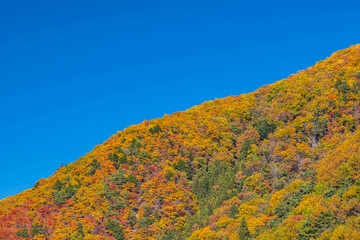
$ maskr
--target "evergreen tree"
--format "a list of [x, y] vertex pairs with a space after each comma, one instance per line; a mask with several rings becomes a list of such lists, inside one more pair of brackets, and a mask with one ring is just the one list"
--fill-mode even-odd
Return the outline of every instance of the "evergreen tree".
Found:
[[26, 238], [30, 236], [29, 235], [27, 228], [22, 228], [24, 229], [21, 229], [18, 231], [16, 233], [17, 236]]
[[245, 240], [250, 239], [250, 233], [246, 222], [244, 216], [241, 221], [239, 230], [238, 234], [239, 240]]
[[101, 169], [101, 166], [97, 159], [95, 159], [86, 167], [90, 168], [88, 172], [86, 174], [87, 176], [94, 175], [97, 170]]
[[235, 204], [233, 204], [230, 210], [229, 215], [230, 218], [235, 218], [235, 216], [239, 213], [238, 209]]
[[267, 138], [269, 134], [274, 132], [276, 128], [276, 124], [271, 120], [269, 120], [262, 118], [264, 119], [257, 120], [253, 125], [254, 128], [256, 129], [260, 136], [260, 140], [262, 140], [267, 139]]
[[78, 236], [82, 236], [83, 238], [85, 235], [83, 229], [83, 227], [81, 223], [78, 223], [77, 232], [78, 230]]
[[112, 235], [116, 240], [121, 240], [125, 239], [122, 227], [120, 225], [116, 220], [109, 220], [106, 225], [112, 232], [111, 236]]
[[161, 127], [157, 124], [155, 127], [149, 129], [149, 130], [151, 134], [154, 134], [158, 133], [162, 131]]
[[44, 226], [42, 226], [37, 223], [35, 223], [32, 227], [30, 235], [32, 237], [34, 237], [39, 234], [44, 234], [46, 233], [44, 228], [42, 227]]

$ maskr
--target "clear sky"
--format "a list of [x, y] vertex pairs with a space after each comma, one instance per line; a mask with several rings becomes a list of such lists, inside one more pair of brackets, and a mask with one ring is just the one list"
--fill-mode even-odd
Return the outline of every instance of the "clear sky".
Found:
[[330, 56], [332, 52], [360, 42], [360, 1], [225, 1], [168, 0], [160, 1], [91, 1], [69, 1], [65, 0], [38, 1], [0, 0], [0, 181], [0, 199], [32, 187], [38, 179], [49, 176], [62, 164], [73, 162], [118, 131], [137, 123], [187, 109], [208, 100], [250, 92], [263, 85], [275, 82]]

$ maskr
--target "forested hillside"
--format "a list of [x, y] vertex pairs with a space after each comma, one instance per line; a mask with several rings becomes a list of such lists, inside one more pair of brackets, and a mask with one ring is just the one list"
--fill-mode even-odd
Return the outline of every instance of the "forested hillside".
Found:
[[273, 84], [262, 87], [255, 92], [207, 102], [183, 112], [179, 112], [132, 126], [119, 132], [84, 156], [73, 163], [61, 167], [49, 178], [39, 180], [33, 188], [0, 201], [0, 239], [174, 239], [200, 240], [205, 239], [360, 239], [360, 99], [360, 44], [337, 52], [316, 65]]

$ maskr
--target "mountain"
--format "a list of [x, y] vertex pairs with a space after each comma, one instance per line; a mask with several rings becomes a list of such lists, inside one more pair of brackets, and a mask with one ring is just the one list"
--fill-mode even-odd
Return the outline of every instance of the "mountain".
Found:
[[216, 239], [360, 239], [360, 110], [360, 44], [335, 53], [330, 57], [309, 68], [273, 84], [264, 86], [252, 93], [209, 101], [188, 110], [138, 124], [119, 132], [84, 156], [73, 163], [61, 167], [49, 178], [39, 180], [33, 188], [0, 201], [0, 239], [187, 239], [191, 240]]

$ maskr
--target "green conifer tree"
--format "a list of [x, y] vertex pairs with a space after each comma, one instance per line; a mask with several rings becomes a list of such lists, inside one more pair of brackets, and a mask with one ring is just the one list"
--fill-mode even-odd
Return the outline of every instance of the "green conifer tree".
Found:
[[80, 223], [78, 223], [77, 232], [78, 232], [78, 236], [83, 238], [84, 236], [85, 238], [85, 234], [83, 230], [83, 225]]
[[235, 204], [233, 204], [230, 210], [229, 215], [230, 218], [235, 218], [235, 216], [239, 213], [238, 209]]
[[246, 240], [250, 239], [250, 233], [246, 222], [244, 216], [241, 221], [239, 230], [238, 234], [239, 240]]

